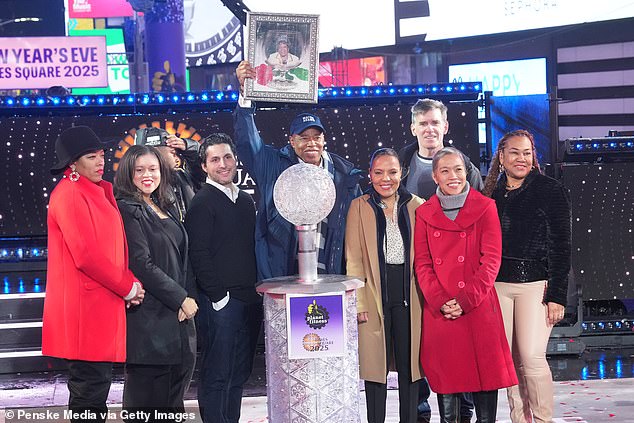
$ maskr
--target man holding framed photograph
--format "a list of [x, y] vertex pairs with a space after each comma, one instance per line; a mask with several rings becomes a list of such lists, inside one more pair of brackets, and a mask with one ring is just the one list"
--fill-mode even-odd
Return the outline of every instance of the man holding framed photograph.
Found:
[[256, 71], [248, 61], [242, 61], [236, 70], [241, 93], [234, 115], [235, 140], [239, 158], [255, 181], [260, 191], [256, 229], [256, 252], [259, 280], [297, 274], [297, 235], [293, 225], [279, 214], [273, 200], [273, 188], [278, 177], [288, 167], [302, 162], [322, 167], [332, 176], [336, 190], [336, 200], [332, 211], [318, 226], [318, 274], [341, 274], [343, 270], [343, 240], [348, 209], [352, 200], [361, 194], [359, 183], [361, 171], [355, 168], [353, 164], [339, 156], [325, 151], [325, 129], [319, 117], [309, 113], [301, 113], [294, 118], [290, 125], [289, 144], [279, 149], [263, 143], [254, 119], [255, 108], [250, 100], [245, 100], [242, 96], [245, 80], [256, 77]]

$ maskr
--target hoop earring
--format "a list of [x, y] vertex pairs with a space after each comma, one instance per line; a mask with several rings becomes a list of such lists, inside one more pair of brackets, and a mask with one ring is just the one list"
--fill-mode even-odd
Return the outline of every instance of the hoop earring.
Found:
[[70, 169], [72, 170], [71, 173], [69, 175], [69, 180], [73, 182], [77, 182], [80, 178], [80, 174], [73, 168]]

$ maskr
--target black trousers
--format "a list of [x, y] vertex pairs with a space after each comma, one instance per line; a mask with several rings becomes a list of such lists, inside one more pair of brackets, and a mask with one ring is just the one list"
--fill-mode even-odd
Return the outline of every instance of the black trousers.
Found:
[[[401, 423], [416, 423], [417, 419], [418, 390], [419, 386], [418, 382], [412, 384], [411, 375], [411, 327], [409, 306], [405, 306], [401, 296], [392, 295], [387, 306], [384, 307], [384, 325], [388, 363], [394, 361], [398, 374], [399, 400], [399, 415]], [[386, 408], [387, 384], [365, 381], [365, 387], [368, 423], [381, 423], [385, 422]], [[394, 282], [393, 286], [403, 279], [403, 266], [387, 265], [388, 284]], [[391, 292], [396, 292], [388, 287]]]
[[[180, 363], [159, 365], [153, 364], [141, 364], [127, 363], [125, 367], [125, 378], [123, 396], [123, 408], [132, 413], [135, 409], [153, 410], [159, 410], [163, 412], [184, 412], [184, 395], [190, 383], [195, 368], [195, 346], [190, 343], [188, 331], [181, 327], [182, 354]], [[134, 421], [132, 418], [125, 421]]]
[[69, 372], [69, 377], [67, 385], [70, 393], [68, 406], [72, 413], [71, 422], [105, 422], [107, 415], [107, 407], [106, 403], [111, 385], [112, 375], [112, 362], [93, 362], [78, 360], [67, 360]]

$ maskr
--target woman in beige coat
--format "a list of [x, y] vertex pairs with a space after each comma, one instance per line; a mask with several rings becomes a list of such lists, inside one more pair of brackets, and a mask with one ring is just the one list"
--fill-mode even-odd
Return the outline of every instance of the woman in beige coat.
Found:
[[400, 186], [401, 166], [396, 151], [384, 147], [373, 154], [370, 165], [371, 186], [365, 194], [352, 202], [348, 213], [345, 242], [346, 246], [347, 274], [365, 280], [365, 286], [358, 290], [357, 307], [359, 327], [359, 350], [360, 374], [365, 383], [368, 423], [384, 423], [387, 388], [386, 381], [388, 370], [395, 367], [398, 372], [400, 423], [415, 423], [417, 418], [418, 384], [422, 372], [419, 359], [421, 332], [421, 296], [414, 278], [412, 264], [414, 255], [413, 236], [416, 208], [424, 201]]

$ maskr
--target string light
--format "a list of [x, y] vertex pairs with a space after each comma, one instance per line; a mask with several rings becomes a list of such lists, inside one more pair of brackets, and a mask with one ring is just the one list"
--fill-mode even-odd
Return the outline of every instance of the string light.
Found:
[[[225, 106], [230, 103], [234, 103], [238, 98], [238, 93], [234, 91], [211, 91], [199, 93], [189, 92], [178, 94], [167, 95], [160, 93], [145, 93], [131, 94], [124, 97], [117, 94], [105, 95], [85, 95], [78, 99], [72, 96], [60, 97], [26, 96], [0, 96], [0, 108], [11, 108], [14, 113], [18, 110], [33, 108], [63, 108], [110, 107], [114, 106], [121, 107], [125, 105], [133, 106], [137, 105], [160, 106], [168, 103], [185, 107], [189, 105], [213, 103]], [[396, 85], [377, 86], [371, 88], [365, 87], [343, 87], [321, 88], [318, 92], [319, 98], [323, 100], [344, 98], [351, 99], [370, 97], [375, 98], [411, 96], [415, 97], [426, 94], [439, 94], [475, 99], [481, 93], [481, 84], [477, 82], [470, 83], [424, 84], [398, 86]]]

